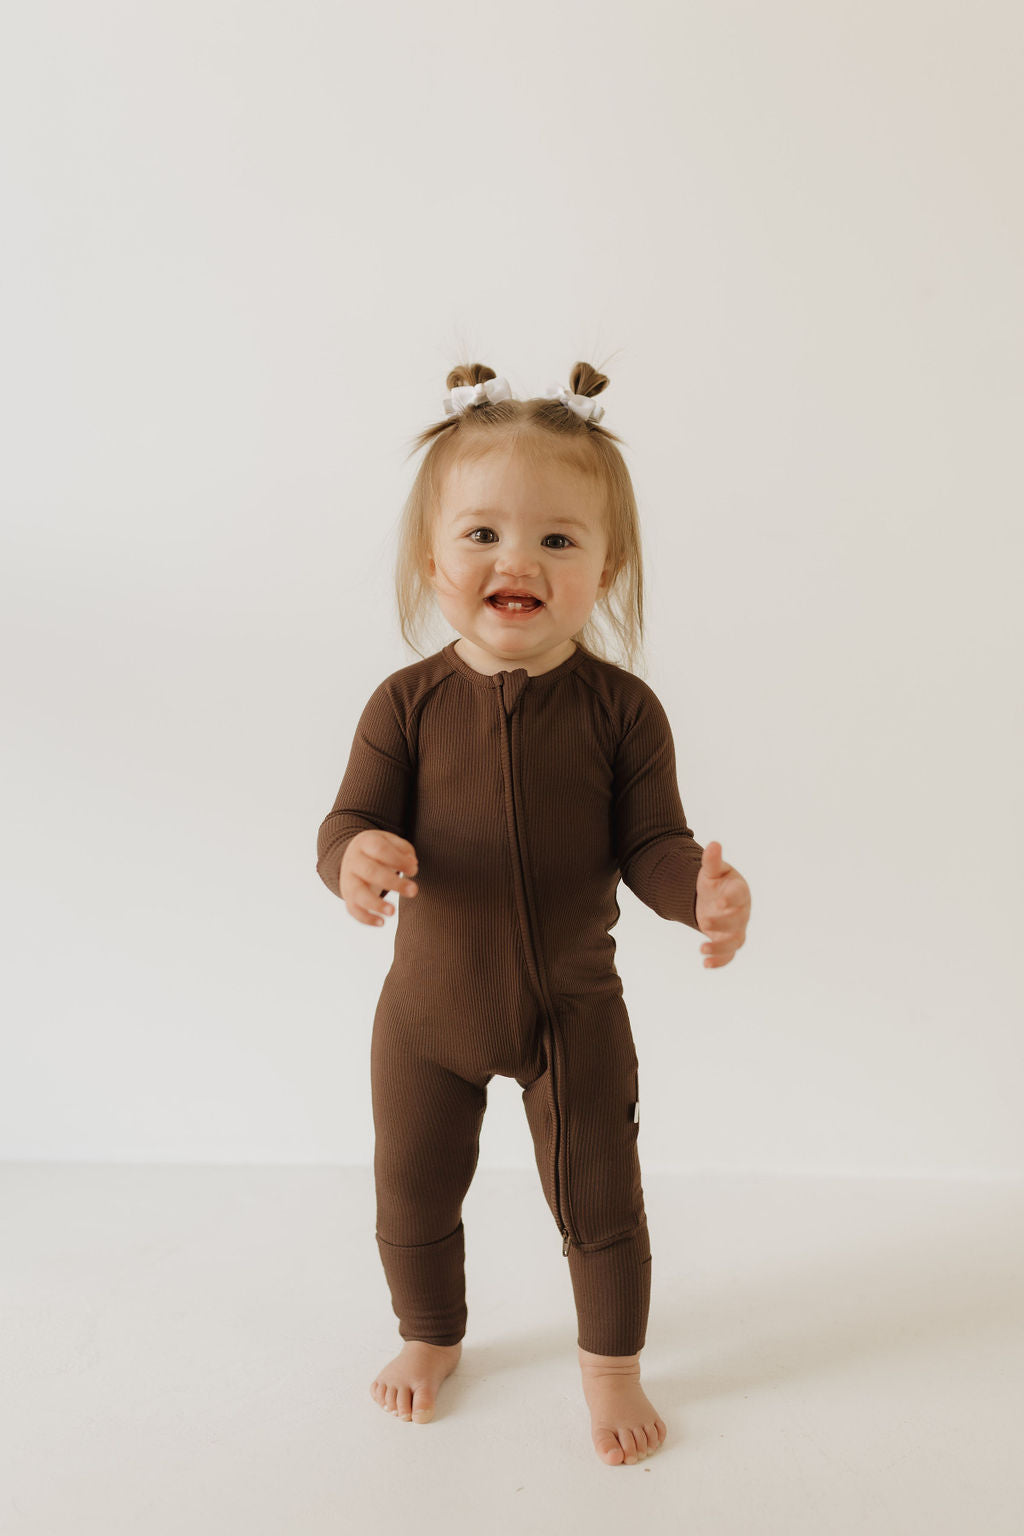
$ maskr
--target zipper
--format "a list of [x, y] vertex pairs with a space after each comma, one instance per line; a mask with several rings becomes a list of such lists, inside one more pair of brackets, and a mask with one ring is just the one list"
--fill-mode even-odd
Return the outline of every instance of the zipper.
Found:
[[[551, 1039], [551, 1058], [552, 1086], [556, 1132], [553, 1170], [556, 1207], [563, 1240], [562, 1253], [567, 1259], [571, 1242], [568, 1219], [563, 1213], [559, 1167], [563, 1138], [562, 1127], [558, 1109], [558, 1087], [555, 1056], [554, 1023], [549, 1011], [545, 1008]], [[526, 881], [518, 832], [518, 818], [516, 809], [511, 717], [506, 702], [504, 690], [509, 674], [503, 671], [498, 674], [501, 680], [503, 709], [509, 778], [512, 789], [512, 808], [514, 828], [514, 839], [518, 863], [520, 881], [525, 894]], [[537, 975], [543, 989], [543, 981], [537, 946], [533, 942], [527, 909], [525, 919], [526, 939], [531, 951]]]

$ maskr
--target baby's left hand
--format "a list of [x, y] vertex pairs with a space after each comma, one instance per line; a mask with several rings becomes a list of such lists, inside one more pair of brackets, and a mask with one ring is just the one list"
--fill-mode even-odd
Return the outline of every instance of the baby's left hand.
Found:
[[712, 941], [701, 946], [705, 968], [714, 968], [729, 963], [736, 951], [744, 942], [751, 905], [750, 888], [742, 875], [722, 858], [722, 845], [718, 842], [711, 842], [705, 846], [697, 880], [695, 913], [699, 930]]

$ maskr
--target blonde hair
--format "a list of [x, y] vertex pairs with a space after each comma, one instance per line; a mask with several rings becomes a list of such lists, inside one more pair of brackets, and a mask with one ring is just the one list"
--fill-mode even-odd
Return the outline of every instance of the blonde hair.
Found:
[[[395, 584], [400, 630], [407, 645], [421, 658], [427, 654], [417, 643], [431, 644], [427, 637], [436, 595], [427, 571], [442, 486], [457, 461], [473, 461], [510, 442], [534, 466], [542, 467], [554, 458], [590, 478], [603, 496], [609, 578], [584, 626], [571, 638], [583, 651], [636, 672], [643, 659], [643, 574], [639, 515], [630, 475], [617, 445], [622, 440], [601, 425], [586, 421], [558, 400], [541, 399], [486, 401], [438, 421], [418, 434], [407, 458], [430, 444], [404, 505], [398, 532]], [[608, 377], [581, 361], [570, 373], [569, 391], [590, 397], [599, 394], [609, 383]], [[447, 389], [495, 379], [495, 371], [481, 364], [455, 366], [446, 379]], [[607, 653], [596, 615], [600, 612], [617, 642], [621, 660]]]

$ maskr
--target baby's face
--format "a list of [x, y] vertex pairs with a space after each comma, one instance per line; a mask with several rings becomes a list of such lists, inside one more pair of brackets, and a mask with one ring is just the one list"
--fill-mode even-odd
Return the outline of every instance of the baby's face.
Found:
[[[534, 468], [507, 449], [497, 449], [478, 462], [454, 465], [443, 488], [428, 570], [444, 616], [468, 644], [467, 660], [482, 672], [525, 666], [532, 675], [549, 669], [572, 655], [571, 637], [581, 629], [607, 583], [607, 542], [593, 482], [557, 461]], [[543, 606], [528, 610], [501, 609], [488, 601], [488, 595], [501, 588], [532, 594]]]

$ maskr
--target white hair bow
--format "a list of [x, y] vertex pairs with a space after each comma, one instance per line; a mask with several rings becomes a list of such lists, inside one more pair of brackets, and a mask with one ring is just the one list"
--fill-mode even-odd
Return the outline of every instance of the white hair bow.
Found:
[[605, 414], [604, 409], [593, 398], [570, 392], [566, 387], [554, 382], [545, 389], [545, 398], [557, 399], [585, 420], [589, 419], [595, 426]]
[[452, 415], [463, 412], [468, 408], [488, 401], [492, 403], [512, 398], [511, 388], [505, 376], [492, 379], [472, 385], [457, 386], [452, 389], [450, 395], [446, 395], [443, 402], [446, 415]]
[[[453, 415], [461, 413], [470, 407], [488, 402], [495, 403], [501, 400], [514, 398], [507, 378], [503, 376], [471, 385], [456, 386], [443, 399], [445, 415]], [[582, 418], [597, 424], [605, 414], [604, 407], [600, 406], [595, 399], [570, 392], [565, 386], [553, 382], [545, 389], [544, 398], [558, 400]]]

